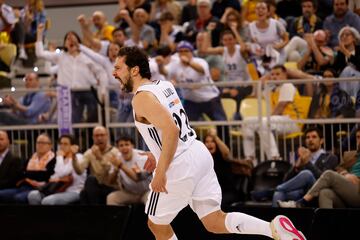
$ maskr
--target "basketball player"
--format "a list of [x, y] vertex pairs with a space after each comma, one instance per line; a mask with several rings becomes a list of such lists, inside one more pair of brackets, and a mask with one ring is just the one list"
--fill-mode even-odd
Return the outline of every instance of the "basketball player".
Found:
[[135, 124], [156, 159], [157, 164], [152, 181], [150, 185], [151, 189], [145, 209], [148, 216], [148, 225], [157, 240], [173, 240], [177, 238], [170, 225], [172, 221], [181, 210], [189, 204], [209, 232], [216, 233], [261, 234], [275, 239], [288, 240], [292, 239], [305, 240], [304, 234], [298, 231], [286, 216], [278, 216], [270, 223], [242, 213], [235, 212], [225, 213], [220, 209], [221, 197], [221, 190], [213, 168], [213, 159], [203, 143], [197, 140], [195, 132], [189, 125], [189, 121], [173, 85], [166, 81], [150, 81], [151, 75], [147, 55], [141, 50], [136, 47], [123, 47], [120, 51], [114, 67], [114, 75], [120, 82], [124, 91], [134, 92], [133, 104]]

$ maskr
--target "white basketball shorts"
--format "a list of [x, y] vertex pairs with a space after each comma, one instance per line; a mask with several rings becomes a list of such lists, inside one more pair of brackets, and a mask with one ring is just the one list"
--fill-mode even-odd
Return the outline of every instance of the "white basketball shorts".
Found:
[[145, 211], [152, 222], [156, 224], [170, 224], [180, 211], [189, 204], [190, 206], [200, 219], [211, 213], [220, 209], [221, 199], [221, 189], [216, 176], [213, 166], [213, 158], [203, 143], [197, 140], [195, 140], [191, 147], [179, 156], [175, 164], [171, 164], [166, 174], [167, 178], [166, 188], [169, 193], [158, 193], [151, 191], [145, 207]]

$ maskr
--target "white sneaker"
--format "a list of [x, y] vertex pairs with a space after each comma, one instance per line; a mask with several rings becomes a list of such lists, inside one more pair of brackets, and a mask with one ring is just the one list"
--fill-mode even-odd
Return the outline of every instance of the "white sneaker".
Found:
[[27, 60], [28, 57], [24, 48], [20, 48], [19, 51], [19, 58], [23, 60]]
[[297, 208], [296, 202], [294, 201], [282, 201], [278, 200], [277, 202], [279, 206], [279, 207], [284, 208]]
[[306, 240], [305, 236], [301, 233], [303, 232], [297, 230], [293, 224], [290, 219], [285, 216], [281, 215], [277, 216], [272, 220], [270, 224], [272, 232], [273, 238], [276, 240]]

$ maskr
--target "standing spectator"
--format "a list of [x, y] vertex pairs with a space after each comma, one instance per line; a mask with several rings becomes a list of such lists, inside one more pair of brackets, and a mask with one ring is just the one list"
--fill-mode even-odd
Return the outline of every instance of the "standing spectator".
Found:
[[64, 51], [59, 53], [47, 51], [45, 52], [41, 37], [45, 26], [40, 24], [37, 32], [38, 36], [36, 44], [36, 55], [52, 62], [58, 65], [58, 71], [57, 84], [69, 87], [72, 92], [72, 119], [73, 123], [78, 123], [83, 121], [83, 113], [86, 107], [87, 112], [86, 121], [89, 122], [98, 122], [97, 103], [95, 95], [91, 90], [91, 86], [95, 88], [99, 86], [101, 94], [105, 92], [105, 84], [107, 83], [105, 70], [99, 66], [79, 50], [79, 45], [81, 42], [79, 37], [76, 33], [71, 31], [66, 34], [64, 40]]
[[50, 137], [46, 134], [40, 134], [36, 140], [36, 152], [33, 154], [28, 163], [22, 180], [21, 180], [16, 184], [16, 188], [11, 188], [0, 190], [0, 203], [27, 203], [29, 199], [27, 199], [29, 192], [42, 186], [46, 184], [53, 173], [56, 161], [54, 152], [52, 150], [52, 143]]
[[17, 182], [24, 176], [22, 176], [24, 168], [22, 160], [18, 157], [12, 154], [10, 147], [10, 142], [6, 131], [0, 130], [0, 190], [10, 188], [15, 188]]
[[250, 23], [249, 26], [251, 39], [252, 43], [250, 44], [251, 48], [251, 52], [255, 55], [256, 59], [261, 62], [267, 58], [271, 59], [269, 68], [275, 65], [280, 63], [280, 54], [288, 42], [289, 40], [288, 34], [285, 29], [283, 25], [278, 21], [274, 19], [268, 17], [269, 13], [269, 5], [265, 1], [261, 1], [256, 4], [256, 10], [257, 20]]
[[294, 19], [292, 23], [288, 26], [288, 30], [291, 38], [295, 36], [303, 37], [305, 33], [313, 33], [317, 30], [321, 29], [323, 24], [321, 18], [319, 18], [316, 14], [317, 7], [316, 0], [302, 0], [301, 2], [302, 12], [302, 16], [300, 16]]
[[110, 170], [112, 169], [111, 158], [118, 156], [118, 149], [109, 144], [109, 138], [107, 129], [102, 126], [98, 126], [93, 129], [93, 137], [94, 145], [84, 153], [83, 161], [79, 162], [77, 159], [73, 159], [72, 163], [74, 169], [77, 174], [83, 174], [86, 169], [89, 168], [89, 175], [86, 180], [84, 188], [80, 194], [80, 202], [84, 204], [105, 204], [107, 195], [118, 188], [116, 181], [117, 172]]
[[186, 26], [185, 31], [185, 40], [186, 40], [194, 44], [196, 41], [196, 37], [198, 33], [207, 30], [211, 31], [211, 40], [212, 46], [218, 46], [220, 39], [220, 33], [223, 28], [223, 26], [219, 19], [211, 14], [211, 4], [210, 0], [197, 0], [197, 10], [198, 18], [190, 21], [188, 25]]
[[148, 157], [141, 154], [140, 150], [134, 149], [134, 142], [130, 137], [124, 136], [117, 141], [116, 145], [119, 150], [120, 154], [116, 158], [112, 158], [112, 163], [118, 173], [119, 180], [118, 181], [120, 185], [120, 190], [110, 193], [107, 197], [107, 205], [116, 205], [137, 203], [141, 203], [145, 204], [150, 190], [149, 185], [152, 179], [152, 175], [143, 169], [144, 164]]
[[[232, 30], [225, 30], [222, 34], [222, 43], [224, 47], [208, 48], [202, 48], [207, 46], [202, 43], [200, 51], [209, 54], [217, 54], [222, 55], [223, 62], [225, 63], [225, 67], [226, 71], [225, 74], [226, 81], [230, 82], [235, 81], [249, 82], [251, 80], [248, 72], [246, 67], [247, 63], [243, 55], [246, 50], [242, 50], [247, 47], [241, 40], [239, 33], [237, 31], [237, 27], [232, 24]], [[228, 87], [222, 89], [222, 97], [229, 97], [235, 99], [237, 104], [236, 109], [236, 113], [239, 113], [240, 104], [242, 100], [252, 93], [252, 88], [251, 84], [246, 86]], [[234, 119], [240, 119], [240, 116], [236, 115]]]
[[112, 33], [115, 28], [114, 26], [110, 25], [107, 21], [105, 14], [101, 11], [95, 11], [92, 16], [92, 21], [97, 30], [94, 34], [94, 36], [96, 39], [103, 40], [113, 41], [112, 35]]
[[86, 177], [86, 173], [79, 175], [75, 173], [72, 162], [76, 157], [77, 161], [82, 161], [82, 154], [77, 153], [78, 147], [75, 143], [74, 137], [70, 135], [62, 135], [58, 141], [59, 147], [58, 151], [56, 155], [56, 163], [54, 173], [49, 179], [49, 183], [42, 187], [38, 190], [34, 190], [30, 192], [28, 196], [29, 205], [63, 205], [75, 202], [79, 200], [80, 196], [80, 192], [83, 187]]
[[338, 35], [340, 31], [343, 27], [348, 26], [355, 28], [359, 33], [360, 29], [360, 17], [348, 9], [348, 0], [333, 0], [333, 14], [327, 17], [324, 21], [323, 29], [327, 31], [329, 39], [330, 37], [329, 43], [330, 47], [334, 48], [339, 46], [339, 40]]
[[294, 165], [286, 175], [283, 183], [276, 187], [273, 197], [273, 207], [277, 207], [278, 203], [281, 207], [282, 202], [286, 200], [298, 200], [305, 194], [325, 170], [335, 170], [335, 168], [339, 162], [337, 157], [331, 153], [325, 151], [322, 147], [324, 141], [321, 130], [317, 128], [308, 128], [305, 132], [305, 143], [306, 147], [300, 147], [298, 150], [299, 157]]
[[[197, 121], [201, 119], [203, 113], [205, 113], [213, 120], [226, 120], [226, 116], [220, 101], [220, 91], [216, 86], [210, 85], [205, 85], [200, 87], [194, 87], [184, 88], [181, 90], [184, 100], [184, 106], [188, 116], [191, 121]], [[193, 48], [190, 42], [183, 41], [178, 44], [177, 49], [179, 56], [179, 60], [170, 63], [168, 67], [167, 73], [169, 79], [173, 79], [178, 83], [211, 83], [213, 82], [211, 78], [207, 62], [201, 58], [193, 57]]]
[[25, 95], [18, 100], [14, 99], [13, 96], [9, 95], [5, 96], [4, 101], [4, 105], [9, 106], [12, 111], [11, 113], [7, 112], [0, 112], [0, 123], [8, 125], [16, 125], [33, 124], [37, 123], [40, 115], [49, 111], [51, 105], [51, 101], [49, 96], [44, 92], [40, 90], [40, 81], [38, 75], [35, 73], [27, 73], [24, 78], [25, 82], [25, 88], [29, 90]]

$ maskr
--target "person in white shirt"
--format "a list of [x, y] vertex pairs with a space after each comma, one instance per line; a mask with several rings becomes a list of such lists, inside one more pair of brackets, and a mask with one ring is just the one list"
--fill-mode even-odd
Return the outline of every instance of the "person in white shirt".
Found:
[[[250, 82], [251, 79], [248, 72], [247, 67], [247, 63], [243, 55], [247, 53], [246, 46], [242, 41], [240, 35], [237, 30], [234, 26], [232, 29], [223, 31], [221, 35], [221, 39], [223, 46], [219, 46], [214, 48], [209, 46], [209, 36], [203, 39], [207, 39], [207, 43], [201, 44], [200, 53], [210, 54], [215, 55], [222, 55], [222, 59], [224, 63], [226, 71], [225, 74], [225, 79], [230, 82], [233, 81]], [[229, 97], [235, 99], [237, 104], [236, 111], [237, 114], [239, 112], [240, 104], [242, 100], [252, 93], [252, 85], [244, 85], [242, 86], [230, 87], [222, 88], [222, 97]], [[234, 118], [238, 119], [242, 118], [239, 115], [235, 114]]]
[[43, 58], [56, 64], [58, 64], [58, 73], [57, 84], [71, 88], [72, 94], [72, 122], [76, 123], [84, 121], [83, 114], [86, 105], [87, 112], [86, 121], [89, 122], [97, 122], [98, 120], [97, 102], [95, 94], [91, 91], [91, 87], [100, 88], [101, 93], [105, 92], [105, 87], [107, 83], [106, 74], [103, 68], [97, 64], [79, 50], [79, 45], [81, 42], [79, 37], [76, 33], [71, 31], [66, 34], [64, 40], [64, 51], [59, 53], [46, 51], [44, 48], [42, 40], [42, 32], [44, 29], [44, 25], [40, 24], [37, 32], [36, 53], [37, 57]]
[[125, 135], [118, 140], [116, 144], [120, 152], [118, 157], [112, 159], [113, 166], [118, 172], [120, 190], [110, 193], [107, 197], [107, 205], [116, 205], [136, 203], [141, 203], [145, 204], [150, 190], [149, 187], [152, 178], [150, 173], [146, 172], [143, 168], [144, 164], [147, 160], [147, 156], [140, 151], [134, 148], [134, 143], [132, 139]]
[[[267, 159], [276, 160], [281, 159], [278, 147], [274, 135], [272, 131], [275, 131], [279, 134], [288, 134], [299, 131], [299, 127], [293, 120], [299, 119], [301, 117], [299, 114], [298, 109], [300, 105], [300, 95], [295, 86], [291, 83], [285, 83], [276, 87], [269, 93], [264, 93], [270, 95], [270, 103], [273, 108], [269, 119], [265, 116], [262, 117], [262, 129], [260, 126], [258, 116], [244, 118], [244, 123], [242, 127], [244, 156], [246, 160], [251, 160], [255, 166], [257, 163], [255, 153], [255, 130], [259, 133], [261, 142], [262, 142]], [[286, 69], [283, 65], [276, 65], [271, 69], [271, 73], [262, 78], [265, 81], [267, 77], [270, 80], [288, 80], [288, 73]], [[270, 118], [270, 125], [268, 121]]]
[[[220, 91], [215, 85], [205, 85], [198, 87], [191, 86], [187, 87], [182, 87], [181, 91], [184, 101], [184, 106], [190, 120], [191, 121], [199, 121], [204, 113], [213, 120], [224, 121], [227, 119], [220, 101]], [[191, 43], [186, 41], [181, 41], [177, 47], [177, 52], [179, 57], [179, 61], [172, 61], [167, 67], [167, 71], [168, 79], [174, 80], [177, 83], [214, 83], [211, 78], [208, 64], [204, 59], [193, 57], [193, 47]]]
[[86, 177], [86, 172], [79, 175], [74, 171], [73, 167], [72, 162], [75, 158], [79, 161], [82, 161], [82, 154], [78, 153], [78, 147], [75, 143], [74, 137], [70, 135], [63, 135], [58, 139], [59, 149], [56, 158], [56, 163], [54, 173], [50, 178], [49, 183], [57, 183], [62, 184], [56, 192], [51, 193], [44, 189], [36, 190], [31, 191], [28, 196], [28, 201], [30, 205], [63, 205], [73, 203], [80, 199], [80, 192], [83, 188]]

